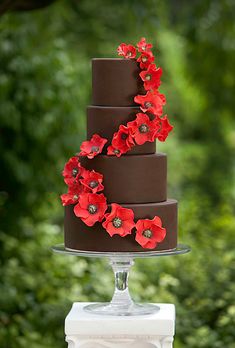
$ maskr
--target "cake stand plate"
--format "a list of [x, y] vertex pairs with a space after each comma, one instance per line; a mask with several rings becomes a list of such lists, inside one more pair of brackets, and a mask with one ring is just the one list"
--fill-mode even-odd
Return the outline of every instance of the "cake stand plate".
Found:
[[52, 247], [52, 251], [65, 255], [69, 255], [98, 258], [108, 258], [114, 273], [115, 281], [115, 288], [111, 303], [97, 303], [86, 306], [84, 310], [94, 314], [105, 315], [125, 316], [140, 315], [145, 315], [155, 313], [159, 310], [158, 306], [151, 304], [138, 304], [133, 302], [128, 289], [128, 278], [131, 266], [134, 264], [134, 258], [145, 258], [165, 256], [170, 256], [188, 253], [191, 250], [189, 246], [180, 244], [174, 249], [163, 251], [130, 252], [101, 252], [77, 250], [73, 250], [65, 248], [63, 243]]

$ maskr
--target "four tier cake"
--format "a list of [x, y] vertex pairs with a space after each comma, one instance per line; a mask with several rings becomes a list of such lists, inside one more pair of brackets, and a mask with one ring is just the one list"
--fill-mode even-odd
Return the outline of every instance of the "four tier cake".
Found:
[[[63, 173], [64, 179], [68, 187], [68, 193], [62, 195], [62, 201], [65, 208], [64, 235], [65, 247], [72, 250], [126, 252], [136, 252], [154, 250], [160, 251], [174, 249], [177, 244], [177, 200], [167, 198], [167, 155], [156, 151], [156, 139], [164, 141], [172, 127], [163, 113], [162, 107], [165, 103], [165, 98], [158, 90], [161, 72], [154, 63], [154, 57], [151, 50], [151, 45], [146, 43], [144, 38], [136, 46], [121, 44], [118, 51], [124, 58], [102, 58], [92, 59], [92, 105], [87, 107], [87, 140], [81, 145], [81, 151], [73, 157], [66, 163]], [[135, 58], [139, 51], [139, 59]]]

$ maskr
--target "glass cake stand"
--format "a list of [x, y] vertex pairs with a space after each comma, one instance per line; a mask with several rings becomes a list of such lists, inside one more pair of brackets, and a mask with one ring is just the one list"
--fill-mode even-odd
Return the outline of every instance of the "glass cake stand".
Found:
[[134, 303], [130, 295], [128, 287], [128, 278], [131, 266], [134, 264], [134, 258], [146, 258], [178, 255], [187, 253], [191, 250], [189, 246], [181, 244], [178, 244], [176, 248], [171, 250], [165, 251], [130, 252], [98, 252], [77, 250], [73, 250], [65, 248], [63, 243], [52, 247], [52, 251], [65, 255], [69, 255], [98, 258], [108, 258], [114, 273], [115, 281], [115, 288], [111, 303], [96, 303], [85, 306], [84, 310], [91, 313], [102, 315], [128, 316], [137, 315], [145, 315], [155, 313], [160, 309], [157, 305], [151, 304], [142, 304]]

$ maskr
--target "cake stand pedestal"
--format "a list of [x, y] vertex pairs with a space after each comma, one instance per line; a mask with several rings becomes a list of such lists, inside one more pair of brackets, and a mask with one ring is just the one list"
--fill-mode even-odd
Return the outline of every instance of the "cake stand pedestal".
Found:
[[130, 268], [134, 263], [134, 258], [144, 258], [170, 256], [188, 253], [190, 250], [189, 246], [179, 244], [176, 249], [165, 251], [129, 252], [97, 252], [73, 250], [65, 249], [64, 245], [60, 244], [52, 248], [54, 252], [60, 253], [66, 255], [71, 255], [87, 257], [108, 258], [114, 273], [115, 281], [115, 288], [111, 303], [74, 303], [72, 309], [66, 318], [65, 327], [66, 340], [69, 344], [69, 348], [148, 348], [152, 347], [163, 348], [172, 348], [175, 323], [175, 309], [173, 304], [139, 304], [134, 302], [131, 297], [128, 288], [128, 279]]
[[179, 244], [175, 249], [164, 251], [129, 252], [97, 252], [73, 250], [65, 249], [64, 245], [62, 244], [52, 247], [52, 251], [66, 255], [72, 255], [90, 257], [108, 258], [113, 270], [115, 279], [115, 288], [111, 303], [97, 303], [88, 305], [84, 307], [84, 310], [94, 314], [120, 316], [143, 315], [155, 313], [160, 310], [157, 305], [149, 304], [140, 304], [134, 303], [130, 295], [128, 287], [128, 278], [130, 269], [134, 262], [134, 258], [144, 258], [168, 256], [184, 254], [191, 250], [188, 246]]

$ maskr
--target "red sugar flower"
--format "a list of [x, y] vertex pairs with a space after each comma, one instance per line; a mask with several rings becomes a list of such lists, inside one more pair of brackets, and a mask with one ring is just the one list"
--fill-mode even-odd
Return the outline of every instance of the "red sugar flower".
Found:
[[136, 118], [137, 119], [133, 121], [128, 123], [127, 125], [135, 141], [138, 145], [142, 145], [143, 144], [147, 141], [152, 142], [154, 141], [156, 132], [157, 132], [160, 127], [156, 122], [150, 120], [147, 114], [139, 113], [138, 113]]
[[121, 153], [126, 153], [129, 149], [130, 151], [131, 147], [135, 145], [135, 144], [131, 135], [130, 132], [129, 128], [123, 125], [120, 125], [119, 128], [118, 132], [114, 133], [112, 141], [112, 145], [114, 148], [119, 149]]
[[120, 235], [122, 237], [127, 236], [125, 235], [131, 234], [131, 231], [135, 225], [134, 220], [134, 214], [132, 210], [132, 209], [123, 208], [123, 207], [115, 203], [112, 203], [111, 206], [112, 209], [110, 213], [105, 214], [105, 219], [106, 219], [102, 224], [103, 228], [104, 227], [111, 237], [116, 234]]
[[154, 61], [154, 57], [152, 52], [145, 52], [144, 54], [143, 52], [137, 60], [140, 64], [140, 68], [143, 69], [147, 69], [150, 64]]
[[108, 145], [107, 151], [107, 155], [114, 155], [118, 157], [120, 157], [124, 152], [123, 153], [120, 149], [113, 147], [111, 144], [109, 147]]
[[140, 219], [136, 224], [136, 235], [135, 239], [143, 248], [152, 249], [156, 248], [157, 244], [163, 241], [166, 235], [166, 229], [162, 227], [162, 223], [161, 219], [157, 216], [155, 216], [152, 220], [148, 219]]
[[124, 43], [123, 43], [119, 45], [117, 49], [118, 55], [123, 56], [126, 58], [135, 58], [136, 56], [136, 48], [132, 45], [128, 45]]
[[135, 96], [134, 101], [139, 104], [141, 104], [140, 109], [144, 112], [149, 112], [157, 116], [161, 116], [163, 112], [163, 104], [164, 106], [166, 104], [166, 100], [164, 95], [159, 93], [158, 91], [153, 91], [155, 92], [148, 91], [146, 95], [139, 95]]
[[88, 226], [93, 226], [97, 221], [101, 222], [104, 216], [104, 214], [107, 208], [106, 199], [104, 195], [103, 194], [89, 193], [84, 193], [80, 195], [78, 203], [74, 208], [74, 212], [77, 217], [80, 217], [83, 222]]
[[61, 195], [61, 199], [63, 206], [64, 206], [77, 203], [80, 195], [81, 194], [83, 190], [82, 186], [79, 182], [75, 184], [70, 185], [68, 189], [68, 193], [64, 194]]
[[150, 64], [147, 69], [143, 71], [139, 74], [141, 78], [144, 82], [144, 86], [145, 90], [149, 90], [158, 88], [159, 87], [161, 83], [160, 79], [162, 74], [162, 70], [161, 68], [157, 68], [155, 64]]
[[151, 49], [153, 45], [151, 44], [146, 43], [146, 39], [144, 37], [137, 43], [138, 51], [141, 52], [149, 52]]
[[104, 190], [104, 186], [102, 184], [103, 179], [103, 175], [99, 173], [94, 171], [95, 170], [89, 171], [87, 169], [87, 171], [83, 173], [83, 179], [80, 179], [81, 184], [89, 191], [93, 191], [91, 192], [94, 193]]
[[156, 134], [156, 136], [160, 142], [161, 141], [164, 142], [168, 136], [169, 132], [174, 128], [169, 122], [169, 121], [166, 114], [161, 120], [160, 118], [160, 123], [161, 127], [160, 131]]
[[70, 185], [77, 182], [80, 175], [82, 174], [83, 168], [82, 168], [78, 157], [75, 156], [69, 159], [69, 160], [65, 165], [62, 174], [64, 176], [64, 180], [68, 186], [69, 185]]
[[94, 158], [97, 155], [102, 152], [102, 150], [107, 141], [107, 139], [101, 137], [97, 134], [94, 134], [91, 139], [92, 140], [86, 141], [84, 141], [81, 145], [80, 150], [82, 151], [78, 154], [81, 156], [85, 156], [90, 159]]

